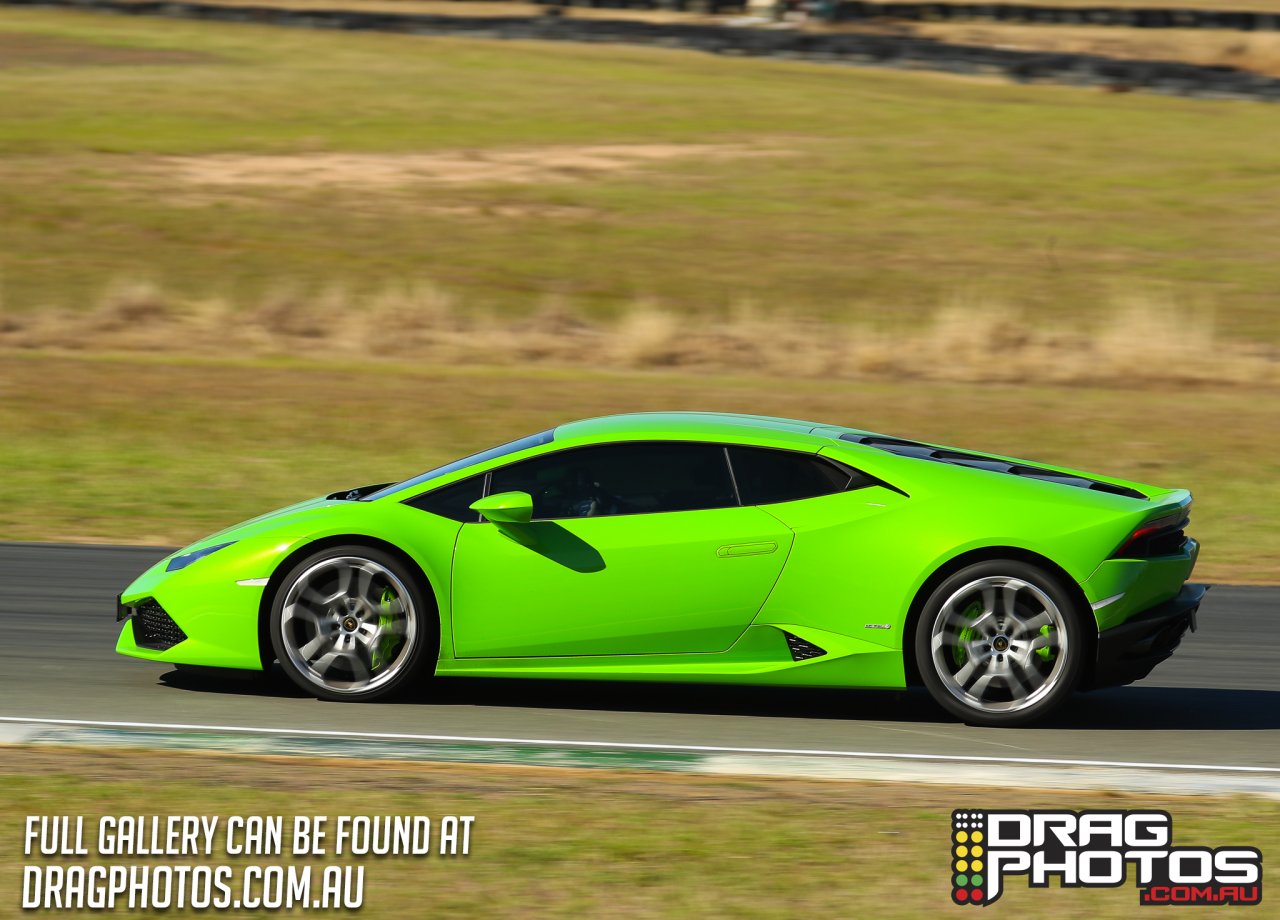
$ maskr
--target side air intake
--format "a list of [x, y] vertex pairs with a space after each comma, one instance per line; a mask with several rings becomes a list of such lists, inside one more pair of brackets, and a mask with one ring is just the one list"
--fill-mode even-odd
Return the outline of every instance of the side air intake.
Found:
[[824, 656], [827, 654], [826, 650], [791, 633], [784, 631], [784, 635], [794, 661], [802, 661]]

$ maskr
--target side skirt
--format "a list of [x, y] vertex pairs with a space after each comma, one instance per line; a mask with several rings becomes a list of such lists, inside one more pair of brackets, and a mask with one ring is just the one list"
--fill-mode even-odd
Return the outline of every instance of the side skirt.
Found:
[[[670, 654], [541, 658], [441, 659], [435, 672], [441, 676], [450, 676], [731, 683], [806, 687], [905, 688], [902, 653], [859, 639], [805, 627], [778, 624], [751, 626], [729, 650], [714, 654]], [[822, 650], [826, 654], [796, 660], [787, 638], [788, 634]]]

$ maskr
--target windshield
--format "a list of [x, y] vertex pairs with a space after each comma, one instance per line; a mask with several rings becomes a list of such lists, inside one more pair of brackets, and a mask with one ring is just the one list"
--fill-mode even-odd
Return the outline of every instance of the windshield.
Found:
[[494, 447], [427, 471], [410, 479], [387, 486], [359, 499], [363, 501], [372, 501], [422, 484], [441, 476], [464, 469], [483, 462], [549, 443], [553, 440], [554, 428]]

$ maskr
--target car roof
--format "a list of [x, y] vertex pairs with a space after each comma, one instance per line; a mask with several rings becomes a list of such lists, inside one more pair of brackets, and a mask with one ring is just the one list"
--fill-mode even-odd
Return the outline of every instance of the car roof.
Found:
[[812, 447], [831, 443], [833, 426], [807, 421], [756, 415], [709, 412], [648, 412], [606, 416], [567, 423], [555, 429], [555, 441], [663, 438], [761, 441], [801, 444]]

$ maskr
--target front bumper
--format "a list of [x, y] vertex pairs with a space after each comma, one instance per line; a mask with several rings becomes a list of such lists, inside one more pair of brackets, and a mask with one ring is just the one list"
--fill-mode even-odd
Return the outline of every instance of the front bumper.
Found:
[[1185, 584], [1175, 597], [1135, 615], [1122, 624], [1099, 632], [1096, 661], [1089, 687], [1096, 688], [1129, 684], [1146, 677], [1158, 664], [1171, 656], [1188, 630], [1195, 631], [1197, 611], [1208, 588], [1200, 584]]
[[115, 619], [123, 624], [115, 649], [120, 654], [165, 663], [262, 670], [259, 635], [260, 608], [264, 588], [258, 585], [241, 585], [234, 579], [237, 572], [207, 564], [215, 560], [204, 560], [174, 573], [166, 573], [160, 563], [134, 581], [115, 601]]

